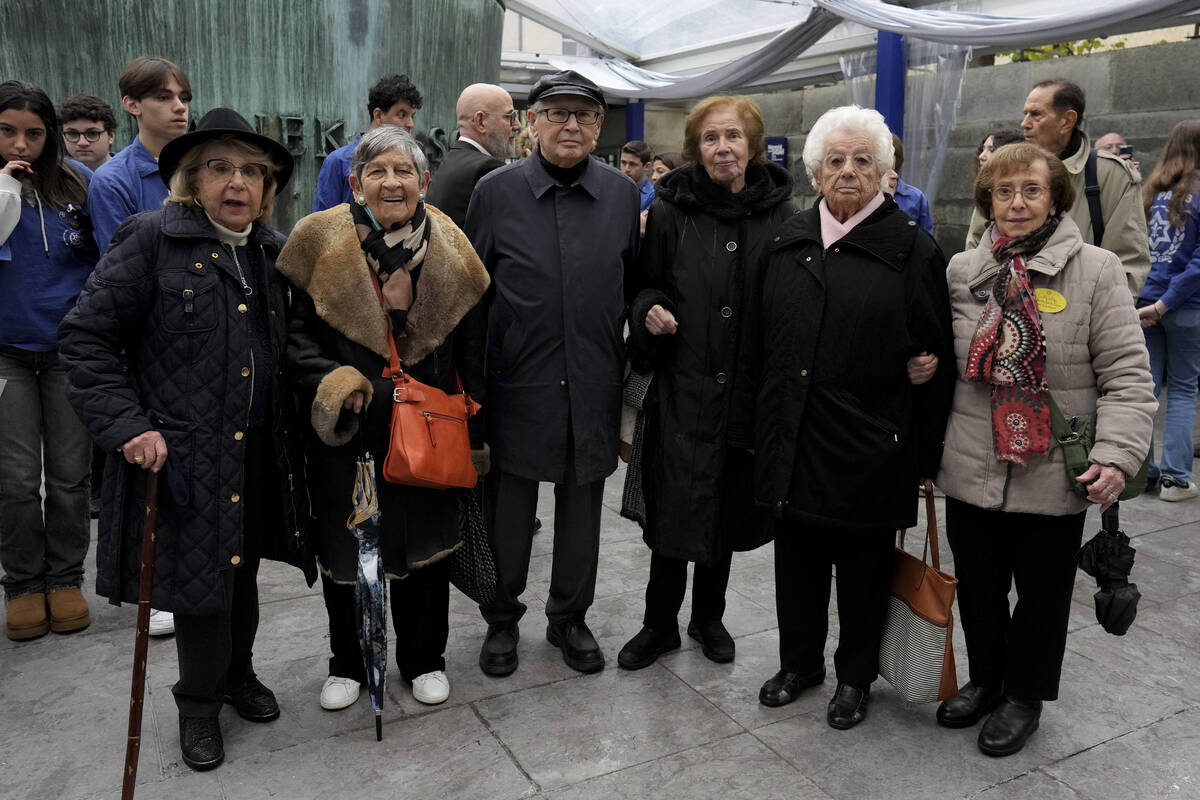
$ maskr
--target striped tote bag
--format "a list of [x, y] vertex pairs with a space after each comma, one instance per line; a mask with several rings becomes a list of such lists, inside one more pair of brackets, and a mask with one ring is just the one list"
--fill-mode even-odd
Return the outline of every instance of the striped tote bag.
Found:
[[[952, 607], [957, 579], [940, 570], [937, 524], [932, 483], [926, 480], [924, 487], [927, 517], [927, 538], [923, 556], [920, 560], [897, 546], [888, 611], [881, 641], [879, 672], [896, 690], [905, 701], [916, 703], [947, 699], [957, 694], [957, 679], [952, 643], [953, 622]], [[899, 533], [901, 545], [905, 534]]]

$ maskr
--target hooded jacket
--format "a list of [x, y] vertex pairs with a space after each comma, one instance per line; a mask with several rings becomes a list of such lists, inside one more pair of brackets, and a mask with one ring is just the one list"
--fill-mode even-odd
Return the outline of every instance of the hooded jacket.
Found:
[[[745, 451], [727, 452], [726, 439], [742, 324], [761, 255], [775, 230], [797, 210], [791, 199], [793, 181], [788, 172], [772, 164], [747, 168], [745, 189], [735, 195], [713, 183], [701, 165], [689, 164], [660, 178], [647, 222], [630, 316], [630, 348], [636, 365], [655, 374], [646, 422], [644, 460], [647, 519], [643, 538], [656, 553], [709, 564], [727, 550], [748, 550], [770, 540], [752, 512], [752, 464]], [[673, 312], [679, 325], [675, 334], [654, 336], [645, 329], [646, 313], [657, 303]]]

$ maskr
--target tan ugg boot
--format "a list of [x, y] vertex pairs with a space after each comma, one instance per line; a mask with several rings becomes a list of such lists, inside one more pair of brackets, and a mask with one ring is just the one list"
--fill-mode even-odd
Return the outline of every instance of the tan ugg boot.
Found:
[[49, 622], [46, 611], [46, 597], [44, 593], [39, 592], [15, 598], [8, 601], [6, 615], [6, 634], [11, 640], [18, 641], [38, 638], [49, 631]]
[[50, 610], [50, 629], [57, 633], [68, 633], [86, 628], [90, 623], [90, 615], [87, 603], [79, 587], [53, 591], [47, 596]]

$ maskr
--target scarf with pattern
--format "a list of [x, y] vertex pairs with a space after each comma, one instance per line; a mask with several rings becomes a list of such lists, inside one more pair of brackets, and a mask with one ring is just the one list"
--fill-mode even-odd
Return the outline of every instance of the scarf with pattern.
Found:
[[1058, 226], [1060, 217], [1051, 216], [1040, 228], [1022, 237], [1004, 237], [996, 233], [992, 248], [994, 258], [1001, 265], [971, 341], [965, 372], [966, 381], [990, 386], [993, 444], [997, 460], [1025, 465], [1030, 455], [1048, 453], [1051, 441], [1049, 395], [1045, 373], [1046, 350], [1043, 331], [1034, 292], [1025, 264], [1026, 258], [1039, 252]]

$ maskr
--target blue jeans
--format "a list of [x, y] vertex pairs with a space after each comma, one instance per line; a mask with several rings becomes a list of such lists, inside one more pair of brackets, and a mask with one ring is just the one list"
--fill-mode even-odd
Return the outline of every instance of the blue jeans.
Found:
[[[5, 347], [0, 348], [0, 379], [7, 381], [0, 392], [0, 565], [5, 573], [0, 581], [8, 600], [28, 594], [82, 587], [84, 564], [90, 542], [89, 489], [91, 442], [86, 429], [66, 399], [65, 372], [55, 351], [38, 352]], [[41, 489], [44, 474], [44, 505]]]
[[1160, 460], [1155, 460], [1152, 446], [1150, 464], [1150, 476], [1168, 476], [1180, 483], [1190, 481], [1192, 476], [1193, 444], [1192, 435], [1198, 391], [1197, 382], [1200, 375], [1200, 309], [1181, 309], [1168, 312], [1159, 323], [1144, 330], [1154, 384], [1155, 397], [1159, 397], [1165, 385], [1167, 396], [1167, 406], [1163, 430], [1163, 452]]

